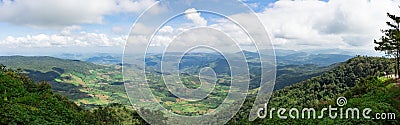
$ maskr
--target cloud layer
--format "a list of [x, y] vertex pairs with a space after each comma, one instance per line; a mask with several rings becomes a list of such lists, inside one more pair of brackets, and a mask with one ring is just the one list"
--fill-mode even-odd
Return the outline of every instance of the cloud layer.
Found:
[[[384, 0], [355, 0], [351, 1], [341, 0], [333, 0], [328, 2], [318, 1], [278, 1], [269, 5], [263, 11], [256, 13], [267, 28], [273, 38], [274, 48], [296, 50], [325, 49], [339, 49], [351, 51], [358, 54], [371, 54], [374, 50], [373, 40], [379, 38], [382, 34], [379, 30], [387, 28], [385, 22], [389, 20], [386, 16], [387, 12], [398, 14], [400, 8], [396, 5], [400, 5], [400, 1]], [[216, 22], [207, 26], [218, 29], [228, 34], [241, 45], [248, 45], [250, 41], [244, 32], [234, 24], [224, 19], [212, 19]], [[185, 27], [186, 25], [175, 27], [164, 27], [161, 34], [155, 37], [155, 46], [163, 45], [166, 46], [181, 32], [194, 27]], [[197, 26], [206, 26], [208, 22], [194, 7], [185, 11], [185, 17], [193, 22]], [[244, 20], [248, 19], [248, 14], [238, 14], [233, 16]], [[200, 40], [206, 36], [193, 35], [193, 36]], [[196, 41], [182, 41], [183, 43], [188, 44]]]
[[153, 0], [102, 0], [101, 2], [97, 0], [3, 0], [3, 2], [0, 2], [0, 21], [4, 22], [8, 22], [13, 24], [22, 25], [33, 27], [60, 27], [73, 25], [80, 24], [91, 24], [95, 23], [99, 24], [103, 23], [104, 16], [119, 13], [136, 12], [140, 12], [156, 2]]
[[[380, 30], [386, 28], [385, 22], [390, 20], [385, 16], [387, 12], [395, 14], [400, 14], [399, 1], [395, 0], [332, 0], [328, 2], [307, 0], [308, 1], [278, 1], [274, 3], [270, 3], [264, 10], [258, 11], [257, 15], [268, 29], [274, 38], [273, 44], [276, 48], [297, 50], [312, 49], [340, 49], [363, 52], [366, 51], [373, 51], [374, 46], [372, 41], [382, 35]], [[102, 32], [86, 32], [82, 24], [102, 24], [108, 15], [117, 15], [123, 13], [139, 13], [153, 4], [157, 0], [104, 0], [100, 2], [96, 0], [13, 0], [4, 0], [0, 5], [0, 22], [10, 23], [15, 25], [22, 26], [45, 28], [55, 28], [60, 29], [58, 33], [51, 34], [26, 35], [21, 37], [9, 36], [0, 41], [0, 46], [11, 48], [33, 48], [56, 47], [122, 47], [127, 37], [117, 36]], [[192, 21], [194, 26], [209, 26], [213, 28], [220, 29], [233, 37], [242, 44], [246, 44], [249, 40], [245, 34], [235, 25], [224, 20], [212, 19], [214, 22], [203, 16], [194, 8], [188, 8], [185, 12], [185, 18]], [[155, 38], [155, 42], [153, 46], [167, 45], [178, 34], [191, 28], [186, 25], [177, 26], [172, 25], [163, 27]], [[117, 34], [127, 34], [127, 30], [129, 26], [121, 25], [116, 26], [107, 26], [112, 33]], [[140, 32], [134, 34], [144, 35], [150, 32], [143, 24], [136, 24], [136, 27], [141, 28]], [[246, 19], [246, 14], [233, 16], [241, 16]], [[252, 2], [253, 6], [262, 6]]]
[[4, 40], [0, 42], [0, 46], [11, 48], [37, 48], [56, 47], [60, 48], [61, 47], [120, 47], [124, 45], [126, 37], [111, 37], [106, 34], [98, 33], [90, 33], [82, 31], [82, 27], [74, 25], [69, 27], [64, 28], [59, 34], [55, 34], [47, 35], [48, 34], [29, 35], [22, 37], [17, 37], [9, 36]]
[[380, 30], [386, 27], [384, 22], [389, 21], [385, 14], [388, 12], [399, 14], [399, 10], [398, 5], [400, 5], [400, 1], [384, 0], [350, 0], [332, 0], [328, 2], [318, 1], [279, 1], [272, 4], [262, 12], [258, 14], [265, 24], [270, 30], [275, 38], [274, 44], [278, 47], [283, 48], [297, 49], [295, 50], [314, 48], [312, 49], [325, 48], [356, 49], [373, 49], [373, 39], [377, 39], [381, 35]]
[[187, 9], [185, 12], [185, 17], [193, 22], [195, 25], [200, 26], [207, 26], [207, 20], [205, 20], [202, 16], [201, 18], [201, 14], [194, 8], [189, 8], [191, 9]]

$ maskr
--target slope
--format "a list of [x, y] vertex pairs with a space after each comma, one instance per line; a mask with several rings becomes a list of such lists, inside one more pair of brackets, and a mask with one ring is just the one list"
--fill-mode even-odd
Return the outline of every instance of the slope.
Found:
[[35, 81], [48, 81], [54, 91], [73, 100], [78, 104], [90, 108], [96, 107], [98, 105], [106, 105], [112, 103], [117, 103], [128, 104], [128, 100], [124, 90], [122, 76], [120, 71], [121, 67], [117, 65], [98, 65], [77, 60], [68, 60], [49, 57], [35, 57], [13, 56], [0, 57], [0, 63], [14, 69], [20, 69], [25, 74]]
[[[375, 111], [380, 111], [395, 112], [398, 116], [398, 111], [392, 110], [398, 108], [399, 103], [392, 100], [400, 97], [398, 89], [387, 89], [387, 86], [393, 86], [393, 81], [385, 82], [388, 80], [373, 80], [376, 79], [380, 76], [384, 76], [384, 72], [390, 74], [394, 72], [393, 69], [394, 64], [392, 59], [373, 57], [364, 57], [358, 56], [353, 58], [326, 72], [320, 75], [273, 92], [270, 100], [268, 104], [268, 112], [273, 108], [287, 108], [285, 109], [295, 108], [299, 109], [313, 107], [320, 109], [329, 105], [335, 105], [337, 97], [344, 96], [349, 98], [349, 105], [357, 106], [361, 107], [362, 104], [369, 104], [367, 105], [375, 109]], [[285, 122], [292, 124], [305, 124], [310, 123], [319, 124], [352, 122], [356, 121], [361, 124], [370, 123], [368, 124], [376, 123], [395, 124], [398, 122], [391, 120], [387, 121], [365, 120], [354, 120], [349, 119], [345, 120], [341, 119], [340, 120], [330, 119], [319, 120], [309, 119], [279, 119], [274, 114], [273, 119], [265, 118], [267, 119], [258, 119], [251, 124], [280, 123]], [[255, 98], [251, 97], [245, 102], [240, 112], [229, 122], [234, 124], [243, 123], [249, 124], [251, 123], [247, 123], [247, 117]], [[383, 93], [389, 91], [395, 91], [391, 94], [387, 96], [383, 96], [372, 90], [367, 88], [374, 88], [386, 90], [378, 93]], [[388, 104], [386, 107], [381, 107], [382, 103]], [[369, 87], [365, 87], [365, 83], [373, 83], [366, 85]], [[381, 99], [376, 99], [381, 97]]]

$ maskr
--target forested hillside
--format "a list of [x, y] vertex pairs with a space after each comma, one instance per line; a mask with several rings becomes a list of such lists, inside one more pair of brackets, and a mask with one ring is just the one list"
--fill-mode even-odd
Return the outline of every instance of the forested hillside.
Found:
[[[392, 79], [384, 76], [384, 74], [394, 74], [393, 68], [394, 64], [392, 59], [375, 57], [364, 57], [358, 56], [345, 62], [333, 65], [317, 72], [311, 74], [315, 75], [308, 79], [275, 91], [273, 93], [267, 108], [297, 108], [314, 107], [317, 109], [325, 108], [331, 105], [335, 106], [337, 97], [346, 97], [348, 100], [346, 107], [369, 107], [374, 111], [370, 114], [376, 113], [389, 112], [396, 113], [397, 119], [399, 118], [400, 101], [400, 93], [399, 84]], [[146, 124], [133, 109], [119, 104], [113, 104], [92, 109], [85, 109], [77, 105], [65, 97], [53, 92], [48, 82], [35, 82], [31, 80], [20, 71], [11, 70], [2, 66], [0, 73], [0, 90], [1, 94], [0, 99], [1, 104], [0, 115], [1, 119], [0, 124], [8, 124], [12, 123], [21, 124], [33, 123], [42, 124]], [[230, 120], [228, 124], [273, 124], [271, 123], [306, 124], [310, 123], [319, 124], [344, 124], [348, 123], [359, 124], [400, 124], [397, 120], [347, 119], [331, 119], [328, 117], [321, 119], [279, 119], [276, 115], [271, 119], [268, 117], [264, 119], [257, 119], [250, 123], [247, 118], [253, 105], [254, 95], [250, 95], [239, 112]], [[298, 67], [286, 67], [287, 71], [294, 72]], [[305, 70], [314, 71], [312, 66], [307, 66], [311, 69], [302, 69]], [[294, 76], [288, 79], [296, 80]], [[308, 67], [304, 64], [304, 68]]]
[[64, 96], [66, 96], [80, 105], [85, 106], [85, 108], [92, 108], [98, 106], [98, 105], [103, 106], [113, 103], [129, 104], [123, 83], [121, 71], [121, 66], [115, 65], [99, 65], [87, 62], [76, 60], [68, 60], [49, 57], [43, 57], [5, 56], [0, 58], [0, 63], [14, 69], [19, 69], [25, 74], [35, 81], [45, 81], [49, 83], [54, 91]]
[[345, 91], [354, 86], [356, 82], [364, 78], [378, 76], [384, 76], [384, 71], [388, 74], [395, 73], [391, 70], [393, 70], [394, 63], [390, 60], [385, 58], [365, 57], [358, 57], [351, 59], [341, 65], [337, 67], [332, 70], [326, 72], [321, 75], [284, 88], [284, 89], [274, 92], [271, 102], [280, 102], [276, 105], [285, 106], [297, 105], [300, 106], [307, 106], [311, 107], [317, 104], [325, 101], [334, 100], [337, 95], [341, 94]]
[[[320, 109], [329, 105], [336, 105], [336, 99], [341, 96], [344, 96], [348, 98], [350, 107], [372, 107], [377, 112], [395, 112], [398, 120], [400, 115], [398, 111], [400, 106], [399, 100], [400, 96], [400, 91], [399, 86], [395, 87], [396, 82], [383, 76], [385, 71], [388, 75], [394, 73], [393, 69], [394, 64], [392, 59], [373, 57], [362, 57], [358, 56], [347, 61], [341, 64], [335, 68], [318, 76], [273, 92], [272, 96], [268, 104], [268, 111], [272, 108], [301, 108], [314, 107]], [[351, 123], [355, 122], [367, 124], [377, 123], [394, 124], [398, 124], [398, 121], [394, 120], [353, 120], [349, 119], [343, 120], [335, 120], [328, 118], [319, 120], [297, 119], [291, 119], [283, 120], [274, 115], [274, 119], [258, 119], [253, 123], [257, 124], [276, 123], [292, 123], [307, 124], [311, 123], [320, 124], [336, 124]], [[241, 110], [230, 122], [235, 124], [242, 123], [247, 123], [248, 118], [247, 117], [255, 98], [251, 98], [246, 101]]]
[[[75, 60], [61, 59], [50, 57], [43, 57], [5, 56], [0, 58], [0, 64], [3, 64], [14, 69], [19, 69], [35, 81], [48, 81], [54, 91], [69, 98], [78, 104], [87, 108], [92, 108], [99, 105], [104, 106], [111, 103], [121, 103], [126, 105], [129, 104], [127, 97], [125, 93], [124, 82], [122, 79], [121, 69], [121, 65], [101, 65]], [[311, 64], [292, 65], [290, 59], [286, 59], [285, 65], [278, 65], [277, 74], [277, 79], [275, 89], [281, 89], [286, 86], [303, 81], [312, 77], [317, 76], [335, 67], [336, 65], [325, 67], [321, 67], [317, 65]], [[181, 67], [183, 71], [196, 72], [199, 68], [210, 65], [217, 73], [223, 73], [229, 67], [225, 61], [221, 59], [223, 57], [213, 54], [196, 53], [186, 56], [182, 59]], [[159, 67], [160, 54], [153, 57], [149, 57], [146, 63], [151, 67]], [[251, 89], [258, 87], [259, 83], [258, 84], [259, 79], [252, 79]], [[256, 58], [257, 53], [250, 52], [246, 52], [249, 57], [253, 59]], [[255, 68], [256, 63], [252, 63], [250, 59], [250, 66]], [[254, 78], [258, 78], [256, 72], [253, 73]], [[330, 63], [336, 62], [331, 60]], [[252, 67], [252, 71], [256, 70]], [[155, 72], [151, 74], [158, 74]]]
[[145, 123], [132, 108], [123, 106], [118, 104], [113, 104], [106, 107], [102, 107], [91, 110], [86, 110], [80, 107], [65, 97], [55, 93], [52, 90], [49, 83], [45, 82], [34, 82], [20, 72], [8, 69], [1, 64], [0, 71], [0, 124], [86, 124], [90, 125], [95, 124], [143, 124]]

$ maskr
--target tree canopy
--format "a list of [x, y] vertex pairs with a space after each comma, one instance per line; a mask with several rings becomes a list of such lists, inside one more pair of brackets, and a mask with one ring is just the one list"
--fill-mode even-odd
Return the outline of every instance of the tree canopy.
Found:
[[396, 62], [395, 71], [398, 78], [400, 75], [399, 69], [400, 59], [400, 24], [400, 17], [397, 16], [389, 13], [387, 13], [387, 15], [391, 20], [391, 21], [385, 23], [391, 28], [383, 30], [382, 29], [382, 33], [385, 34], [380, 38], [379, 42], [378, 40], [374, 40], [374, 43], [378, 45], [375, 48], [375, 50], [379, 51], [383, 51], [388, 55], [392, 56], [396, 58]]

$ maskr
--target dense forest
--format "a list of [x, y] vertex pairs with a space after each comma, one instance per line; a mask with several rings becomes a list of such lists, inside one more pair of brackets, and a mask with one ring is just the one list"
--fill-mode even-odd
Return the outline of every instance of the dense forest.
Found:
[[[336, 105], [336, 99], [343, 96], [349, 99], [347, 107], [369, 107], [373, 109], [374, 113], [391, 112], [396, 113], [396, 119], [399, 119], [400, 101], [400, 86], [393, 79], [385, 77], [384, 74], [393, 74], [394, 60], [392, 59], [377, 57], [363, 57], [359, 56], [346, 61], [335, 68], [320, 75], [273, 92], [272, 96], [268, 104], [268, 109], [279, 107], [280, 108], [299, 108], [297, 109], [312, 107], [319, 109], [325, 108], [330, 105]], [[395, 120], [382, 120], [360, 119], [330, 119], [329, 117], [322, 119], [279, 119], [276, 115], [271, 119], [258, 119], [253, 122], [255, 124], [277, 123], [298, 124], [377, 124], [399, 124], [399, 121]], [[247, 116], [248, 116], [255, 97], [247, 99], [239, 113], [228, 123], [237, 124], [249, 124]]]
[[76, 60], [62, 59], [51, 57], [47, 57], [35, 56], [31, 57], [19, 56], [0, 56], [0, 63], [12, 69], [20, 69], [20, 72], [27, 75], [32, 80], [37, 82], [46, 81], [51, 85], [53, 91], [66, 97], [77, 103], [80, 106], [86, 108], [91, 108], [99, 106], [105, 106], [112, 103], [118, 103], [128, 105], [129, 101], [126, 96], [122, 78], [121, 70], [119, 65], [99, 65], [87, 62]]
[[[400, 101], [400, 93], [399, 84], [391, 78], [386, 77], [385, 74], [393, 74], [393, 59], [374, 57], [364, 57], [358, 56], [345, 62], [334, 65], [326, 71], [314, 77], [286, 87], [274, 91], [268, 104], [268, 108], [297, 108], [314, 107], [318, 109], [326, 108], [330, 105], [336, 105], [336, 99], [339, 97], [346, 97], [349, 103], [344, 107], [368, 107], [372, 109], [372, 113], [380, 113], [387, 112], [396, 114], [396, 119], [399, 119]], [[138, 115], [134, 109], [128, 106], [119, 104], [112, 104], [91, 109], [85, 109], [77, 105], [65, 97], [53, 91], [48, 82], [36, 82], [32, 80], [19, 70], [11, 70], [2, 65], [0, 72], [0, 106], [0, 124], [104, 124], [146, 124], [146, 122]], [[249, 95], [241, 109], [227, 124], [265, 124], [276, 123], [299, 124], [400, 124], [398, 120], [348, 119], [331, 119], [328, 117], [321, 119], [279, 119], [276, 115], [272, 118], [258, 119], [252, 122], [248, 121], [248, 115], [255, 99], [254, 95]]]
[[120, 104], [110, 104], [109, 106], [96, 108], [91, 110], [86, 110], [80, 107], [65, 97], [59, 94], [53, 92], [48, 82], [35, 82], [19, 71], [9, 69], [2, 65], [1, 64], [0, 75], [0, 92], [1, 90], [0, 99], [0, 124], [145, 124], [145, 121], [142, 120], [133, 108], [127, 107]]

